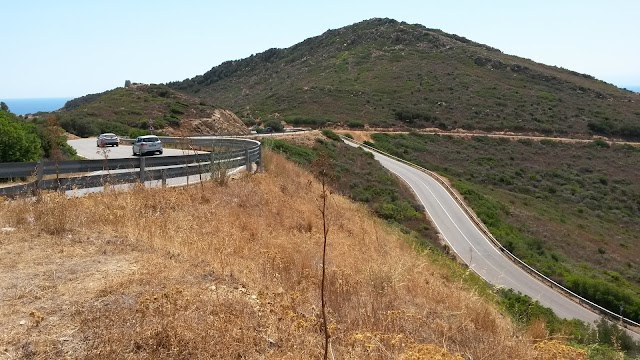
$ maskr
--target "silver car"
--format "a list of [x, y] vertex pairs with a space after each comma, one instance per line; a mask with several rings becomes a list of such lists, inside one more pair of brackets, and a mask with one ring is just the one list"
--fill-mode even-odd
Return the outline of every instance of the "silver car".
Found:
[[163, 150], [162, 144], [160, 140], [157, 136], [153, 135], [146, 135], [144, 136], [137, 137], [132, 147], [133, 151], [133, 155], [144, 155], [149, 153], [153, 154], [157, 153], [162, 154]]
[[99, 147], [105, 147], [109, 145], [114, 146], [119, 146], [119, 139], [116, 134], [110, 133], [104, 133], [99, 135], [96, 142], [98, 148]]

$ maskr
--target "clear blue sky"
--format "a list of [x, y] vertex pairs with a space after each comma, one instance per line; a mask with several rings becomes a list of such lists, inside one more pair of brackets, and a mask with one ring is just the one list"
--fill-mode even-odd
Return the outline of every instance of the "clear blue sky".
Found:
[[407, 0], [383, 1], [302, 1], [255, 0], [235, 1], [193, 0], [172, 1], [118, 0], [1, 0], [0, 7], [2, 22], [0, 26], [0, 98], [75, 97], [123, 86], [125, 80], [148, 83], [160, 83], [188, 78], [201, 74], [224, 61], [243, 58], [273, 47], [288, 47], [309, 37], [373, 17], [387, 17], [440, 29], [498, 48], [507, 53], [589, 74], [619, 86], [640, 86], [640, 1], [636, 0], [477, 1]]

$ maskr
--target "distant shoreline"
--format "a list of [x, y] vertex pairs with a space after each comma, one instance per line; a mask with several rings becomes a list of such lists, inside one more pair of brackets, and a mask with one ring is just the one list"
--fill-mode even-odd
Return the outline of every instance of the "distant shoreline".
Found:
[[31, 98], [9, 99], [0, 99], [2, 101], [6, 103], [12, 113], [19, 115], [33, 114], [39, 112], [49, 112], [57, 110], [63, 107], [65, 103], [74, 98], [68, 97], [58, 97], [54, 98]]

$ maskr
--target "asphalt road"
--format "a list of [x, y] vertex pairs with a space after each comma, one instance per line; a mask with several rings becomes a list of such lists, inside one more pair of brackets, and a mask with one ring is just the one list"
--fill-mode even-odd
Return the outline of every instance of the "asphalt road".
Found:
[[[503, 255], [475, 225], [442, 185], [425, 173], [381, 154], [373, 152], [375, 159], [392, 172], [404, 180], [413, 190], [451, 249], [475, 272], [488, 282], [496, 286], [510, 288], [525, 294], [538, 301], [543, 305], [552, 309], [560, 317], [570, 319], [575, 318], [590, 323], [597, 321], [601, 316], [575, 303], [536, 279], [523, 270]], [[358, 146], [354, 143], [346, 142], [350, 145]]]
[[[134, 157], [132, 154], [132, 146], [128, 145], [121, 145], [117, 147], [109, 146], [111, 147], [100, 148], [96, 146], [96, 138], [82, 138], [84, 139], [70, 140], [67, 142], [77, 151], [78, 155], [88, 159], [104, 159], [104, 154], [101, 152], [104, 150], [109, 159], [122, 158], [127, 158]], [[163, 148], [163, 155], [152, 155], [155, 156], [172, 156], [192, 154], [192, 152], [186, 152], [182, 150]]]
[[[95, 138], [85, 138], [87, 139], [68, 140], [69, 145], [73, 147], [79, 155], [87, 159], [104, 159], [104, 150], [109, 159], [139, 157], [132, 154], [132, 146], [128, 145], [120, 145], [116, 147], [97, 148]], [[166, 180], [166, 186], [183, 186], [198, 183], [201, 179], [204, 181], [209, 180], [211, 174], [205, 173], [201, 175], [192, 175], [184, 177], [170, 178]], [[82, 196], [90, 193], [103, 191], [105, 187], [98, 187], [94, 188], [88, 188], [66, 191], [67, 196]], [[154, 156], [172, 156], [192, 154], [194, 152], [174, 149], [163, 148], [163, 154]], [[160, 180], [145, 181], [145, 187], [159, 187], [163, 185]], [[121, 184], [117, 185], [113, 185], [113, 189], [126, 191], [133, 187], [133, 184]], [[244, 166], [229, 170], [229, 175], [233, 175], [244, 170]], [[112, 173], [132, 171], [128, 169], [111, 170]], [[105, 171], [97, 171], [89, 175], [99, 175]], [[149, 170], [156, 168], [148, 168]], [[204, 153], [200, 151], [197, 153]]]

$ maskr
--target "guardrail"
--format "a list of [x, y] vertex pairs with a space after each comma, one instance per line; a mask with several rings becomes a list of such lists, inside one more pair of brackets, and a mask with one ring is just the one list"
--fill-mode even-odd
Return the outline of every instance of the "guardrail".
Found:
[[[13, 197], [39, 190], [69, 190], [103, 186], [107, 184], [142, 182], [156, 180], [161, 180], [164, 185], [167, 178], [187, 176], [209, 171], [211, 164], [220, 164], [228, 168], [245, 165], [250, 172], [252, 164], [256, 163], [261, 167], [262, 151], [260, 142], [255, 140], [234, 138], [179, 138], [161, 137], [163, 144], [185, 144], [201, 147], [226, 148], [227, 151], [188, 155], [159, 157], [146, 157], [142, 156], [138, 158], [62, 161], [56, 162], [50, 161], [15, 163], [0, 163], [0, 179], [13, 179], [35, 177], [33, 181], [23, 184], [5, 187], [0, 187], [0, 196]], [[44, 179], [44, 175], [86, 173], [88, 172], [107, 172], [102, 174], [74, 176], [51, 179]], [[111, 173], [112, 170], [129, 170], [131, 171]]]
[[629, 330], [639, 333], [640, 327], [640, 323], [633, 321], [611, 311], [580, 296], [539, 272], [518, 258], [504, 247], [490, 232], [481, 220], [477, 216], [473, 210], [471, 210], [457, 192], [441, 176], [436, 173], [393, 155], [354, 140], [343, 136], [343, 139], [364, 148], [384, 155], [414, 168], [423, 172], [431, 177], [444, 187], [481, 232], [489, 239], [496, 248], [522, 269], [540, 281], [546, 284], [551, 288], [582, 306], [598, 314], [605, 316], [610, 320], [619, 321]]

